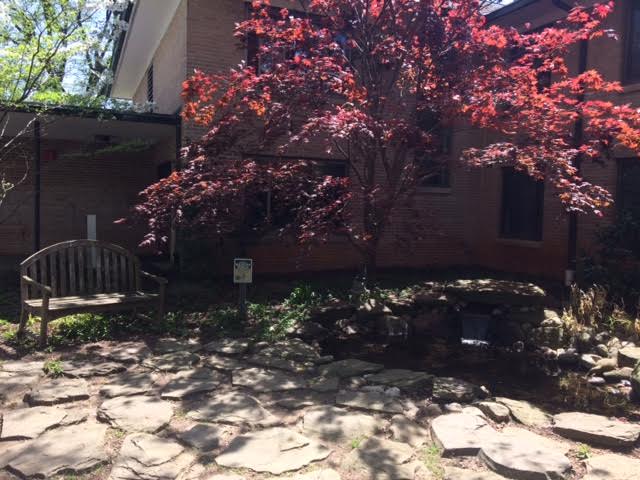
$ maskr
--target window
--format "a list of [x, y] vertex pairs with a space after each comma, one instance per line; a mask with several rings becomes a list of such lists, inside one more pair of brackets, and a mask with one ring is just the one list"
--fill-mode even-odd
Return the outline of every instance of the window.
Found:
[[543, 181], [537, 181], [526, 174], [511, 168], [502, 168], [502, 174], [503, 178], [502, 187], [501, 238], [535, 241], [542, 241], [542, 236], [544, 185]]
[[153, 70], [153, 65], [152, 63], [147, 71], [147, 100], [150, 104], [154, 102], [154, 93]]
[[446, 188], [450, 187], [450, 180], [448, 156], [450, 152], [451, 136], [451, 129], [444, 126], [440, 123], [440, 116], [436, 112], [428, 111], [421, 111], [418, 116], [418, 122], [419, 128], [432, 134], [435, 140], [434, 148], [430, 152], [417, 151], [415, 155], [421, 169], [421, 186], [425, 187]]
[[618, 168], [618, 186], [616, 198], [617, 208], [619, 214], [629, 214], [634, 218], [640, 220], [640, 159], [635, 158], [619, 159]]
[[631, 0], [627, 31], [626, 52], [626, 56], [624, 64], [624, 81], [629, 82], [640, 81], [640, 0]]
[[172, 166], [171, 162], [163, 162], [157, 165], [157, 173], [158, 179], [162, 179], [166, 178], [170, 176], [172, 172]]

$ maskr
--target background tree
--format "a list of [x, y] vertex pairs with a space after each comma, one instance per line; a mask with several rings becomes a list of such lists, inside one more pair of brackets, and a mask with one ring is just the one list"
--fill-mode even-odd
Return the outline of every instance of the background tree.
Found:
[[[216, 76], [197, 71], [184, 85], [184, 117], [208, 128], [208, 133], [185, 152], [186, 168], [144, 191], [137, 213], [149, 223], [147, 242], [163, 241], [171, 221], [189, 229], [212, 228], [224, 234], [246, 227], [247, 208], [268, 190], [283, 198], [272, 201], [289, 210], [281, 230], [292, 231], [302, 244], [326, 239], [329, 234], [346, 235], [370, 271], [376, 267], [378, 247], [393, 223], [412, 210], [415, 189], [429, 172], [424, 170], [419, 154], [438, 154], [441, 127], [464, 123], [496, 133], [500, 141], [464, 152], [463, 160], [477, 166], [509, 165], [551, 185], [569, 210], [598, 213], [612, 201], [607, 190], [584, 180], [575, 166], [577, 159], [605, 161], [616, 144], [638, 151], [640, 147], [640, 116], [634, 108], [605, 101], [603, 95], [622, 91], [619, 84], [605, 81], [598, 72], [591, 70], [572, 76], [564, 59], [575, 44], [610, 34], [600, 24], [613, 8], [613, 3], [588, 8], [575, 7], [563, 21], [533, 33], [489, 24], [484, 15], [487, 4], [477, 0], [313, 0], [300, 2], [303, 15], [255, 2], [253, 16], [237, 26], [236, 35], [245, 47], [256, 51], [255, 62]], [[314, 141], [323, 141], [328, 153], [348, 160], [351, 171], [347, 180], [320, 176], [305, 161], [275, 160], [267, 164], [257, 161], [256, 151], [296, 157], [298, 145]], [[576, 145], [575, 128], [579, 119], [585, 127], [582, 140]], [[265, 216], [253, 230], [267, 229], [271, 219]], [[544, 75], [554, 77], [550, 86], [538, 81]]]

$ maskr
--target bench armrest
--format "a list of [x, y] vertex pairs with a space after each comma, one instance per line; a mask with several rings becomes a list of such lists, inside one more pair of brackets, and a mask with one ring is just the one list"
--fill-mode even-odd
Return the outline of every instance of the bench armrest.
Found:
[[154, 275], [144, 271], [140, 270], [140, 275], [144, 277], [148, 278], [154, 281], [160, 285], [166, 285], [168, 282], [165, 278]]
[[32, 286], [38, 288], [42, 293], [44, 298], [45, 297], [50, 297], [52, 294], [52, 290], [49, 286], [42, 284], [38, 282], [26, 275], [22, 275], [22, 281]]

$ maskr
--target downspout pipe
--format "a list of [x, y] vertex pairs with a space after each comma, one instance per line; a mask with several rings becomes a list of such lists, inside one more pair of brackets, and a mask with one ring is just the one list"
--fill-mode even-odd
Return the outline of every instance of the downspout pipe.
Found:
[[[567, 256], [567, 267], [565, 271], [565, 286], [569, 286], [574, 283], [577, 266], [578, 236], [578, 213], [573, 211], [569, 213]], [[588, 40], [582, 40], [580, 44], [578, 73], [581, 74], [586, 71], [588, 59]], [[584, 131], [583, 119], [579, 118], [575, 123], [573, 137], [574, 146], [577, 148], [582, 144]], [[579, 175], [581, 168], [582, 156], [579, 152], [574, 161], [574, 165]], [[577, 99], [581, 103], [584, 99], [584, 94], [580, 94]]]

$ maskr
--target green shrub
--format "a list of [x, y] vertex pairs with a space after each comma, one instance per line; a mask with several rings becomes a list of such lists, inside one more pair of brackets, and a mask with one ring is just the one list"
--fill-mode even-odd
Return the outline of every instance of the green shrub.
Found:
[[52, 377], [57, 377], [61, 376], [64, 372], [62, 364], [59, 360], [49, 360], [44, 363], [43, 369], [46, 375]]

